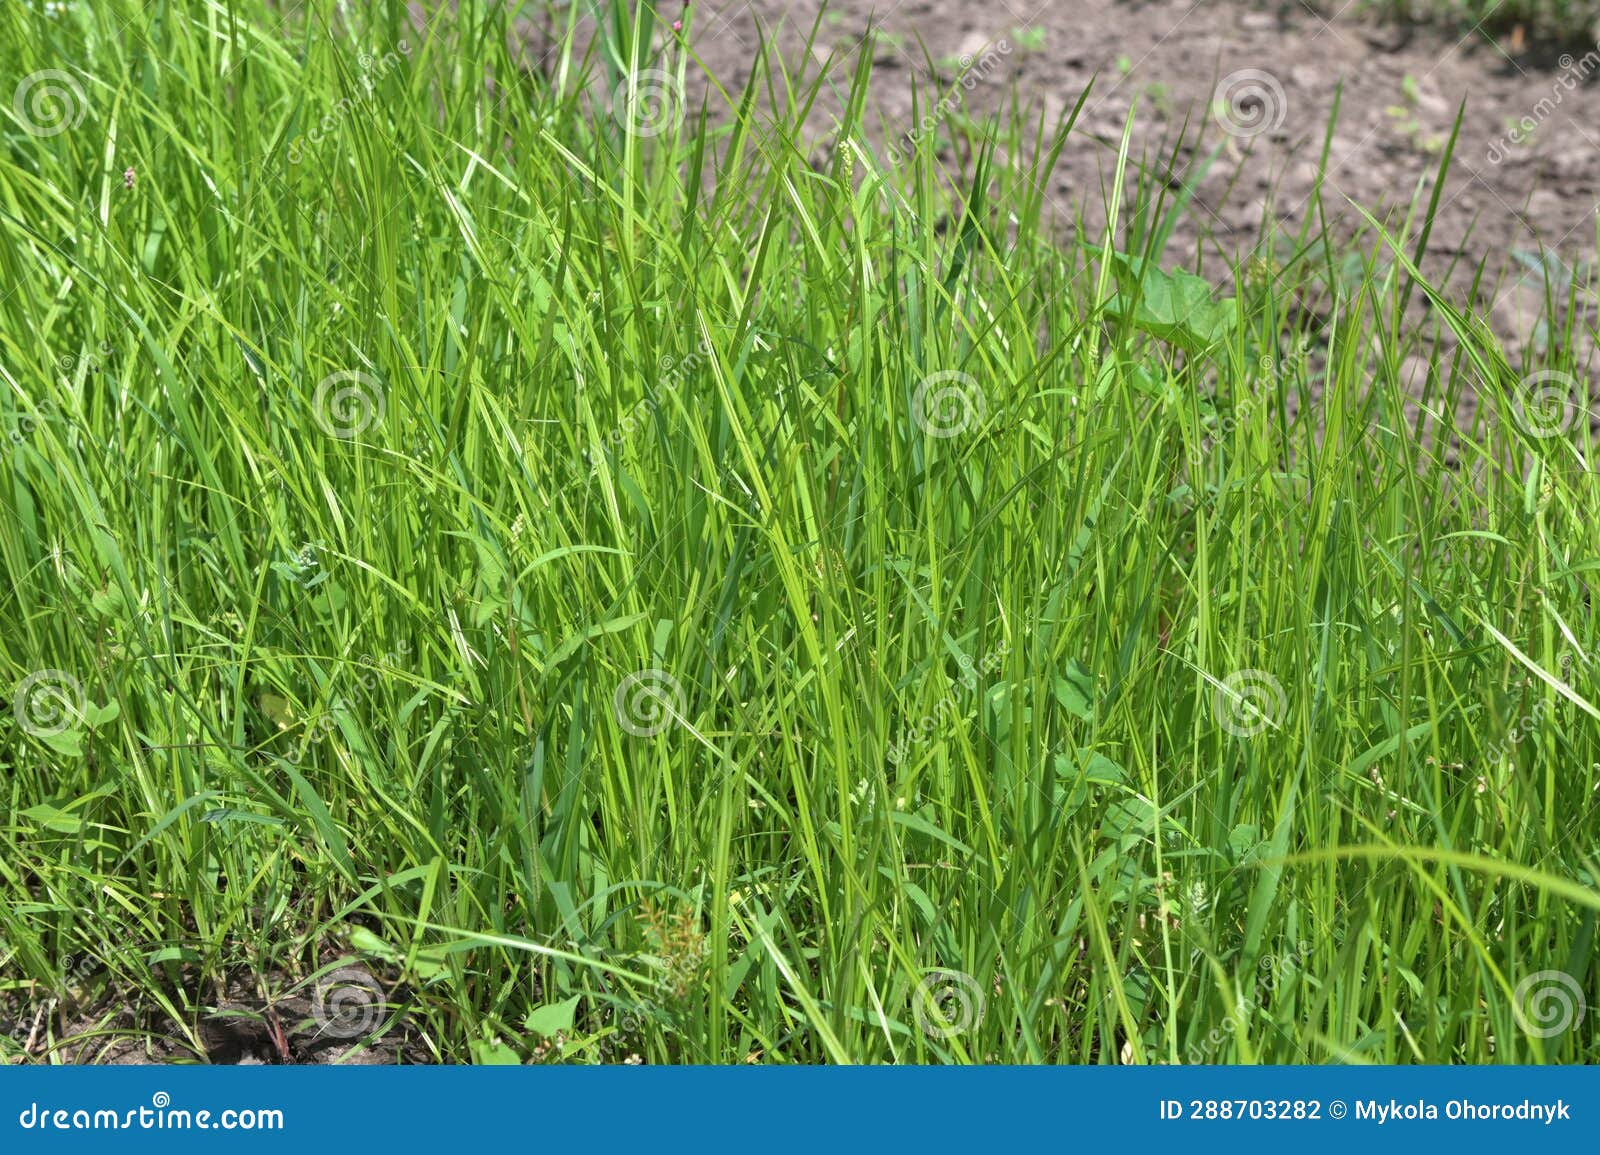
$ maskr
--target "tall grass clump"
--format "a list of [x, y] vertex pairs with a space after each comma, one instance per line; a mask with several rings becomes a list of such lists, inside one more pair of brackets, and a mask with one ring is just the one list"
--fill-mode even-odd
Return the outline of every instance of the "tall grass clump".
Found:
[[[1595, 1060], [1597, 841], [1600, 514], [1586, 373], [1558, 325], [1538, 362], [1511, 361], [1483, 323], [1418, 274], [1430, 213], [1341, 245], [1306, 225], [1231, 267], [1166, 249], [1190, 193], [1153, 178], [1125, 141], [1092, 219], [1048, 191], [1082, 101], [1050, 123], [1018, 106], [982, 129], [952, 120], [890, 166], [870, 96], [872, 51], [795, 69], [763, 46], [741, 88], [706, 79], [681, 35], [641, 7], [553, 25], [534, 57], [514, 8], [467, 0], [416, 22], [399, 0], [290, 12], [271, 4], [104, 0], [53, 15], [10, 4], [0, 16], [0, 461], [0, 792], [0, 1009], [28, 1028], [0, 1042], [8, 1056], [56, 1062], [90, 1042], [175, 1035], [201, 1054], [221, 1003], [309, 1036], [326, 1027], [275, 1009], [356, 972], [378, 1007], [355, 1042], [407, 1039], [414, 1055], [448, 1061], [937, 1062], [1533, 1062]], [[1554, 305], [1593, 289], [1552, 284]]]

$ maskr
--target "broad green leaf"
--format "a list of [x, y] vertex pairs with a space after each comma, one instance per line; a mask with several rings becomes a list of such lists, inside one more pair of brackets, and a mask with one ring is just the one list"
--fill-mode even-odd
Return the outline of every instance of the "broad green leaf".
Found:
[[84, 732], [79, 730], [68, 730], [58, 733], [50, 733], [41, 736], [41, 741], [61, 755], [74, 758], [82, 756]]
[[351, 948], [364, 955], [392, 961], [400, 957], [399, 951], [366, 927], [356, 926], [349, 931], [349, 940]]
[[530, 1011], [524, 1020], [524, 1028], [545, 1037], [549, 1037], [572, 1029], [580, 996], [575, 995], [562, 1001], [543, 1005]]
[[[1214, 289], [1208, 281], [1181, 270], [1167, 272], [1120, 253], [1113, 253], [1112, 257], [1121, 291], [1107, 303], [1107, 312], [1114, 317], [1127, 320], [1136, 328], [1193, 352], [1200, 352], [1222, 341], [1238, 321], [1238, 306], [1236, 298], [1214, 299]], [[1132, 315], [1128, 316], [1129, 305], [1136, 300]]]
[[83, 820], [79, 817], [49, 804], [40, 804], [21, 811], [22, 815], [33, 820], [48, 829], [63, 834], [76, 834], [82, 829]]
[[473, 1040], [470, 1045], [474, 1065], [522, 1065], [522, 1060], [515, 1050], [498, 1040], [488, 1041]]
[[1095, 691], [1094, 676], [1074, 659], [1069, 661], [1066, 669], [1054, 680], [1054, 696], [1061, 706], [1074, 716], [1085, 721], [1092, 720]]

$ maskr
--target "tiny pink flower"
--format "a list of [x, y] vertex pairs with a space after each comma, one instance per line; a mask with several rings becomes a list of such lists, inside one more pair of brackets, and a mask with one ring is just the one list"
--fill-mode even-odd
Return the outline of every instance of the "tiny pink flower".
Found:
[[136, 180], [136, 170], [131, 166], [125, 170], [123, 175], [124, 187], [127, 189], [134, 189]]

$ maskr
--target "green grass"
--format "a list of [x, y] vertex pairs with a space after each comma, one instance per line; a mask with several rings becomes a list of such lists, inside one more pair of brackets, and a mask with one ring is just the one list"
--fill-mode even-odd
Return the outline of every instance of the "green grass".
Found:
[[[1312, 229], [1262, 239], [1273, 260], [1228, 268], [1162, 249], [1187, 197], [1145, 177], [1135, 156], [1108, 235], [1042, 193], [1067, 129], [1015, 111], [939, 164], [931, 137], [891, 170], [868, 98], [870, 53], [797, 75], [762, 51], [748, 89], [699, 96], [698, 67], [660, 25], [624, 14], [527, 72], [508, 53], [507, 11], [475, 0], [418, 33], [399, 2], [353, 3], [335, 32], [260, 3], [100, 1], [51, 18], [9, 4], [0, 18], [0, 97], [41, 69], [68, 72], [68, 129], [45, 137], [0, 101], [0, 431], [0, 681], [19, 707], [0, 716], [0, 999], [47, 1010], [30, 1057], [59, 1061], [62, 1032], [88, 1015], [108, 1040], [163, 1021], [195, 1039], [225, 977], [277, 1002], [362, 959], [391, 1012], [369, 1025], [443, 1060], [778, 1062], [1543, 1062], [1599, 1059], [1591, 1017], [1547, 1032], [1528, 984], [1594, 997], [1600, 641], [1589, 590], [1600, 547], [1585, 371], [1558, 323], [1540, 363], [1511, 363], [1483, 325], [1411, 273], [1427, 214], [1337, 250]], [[1478, 390], [1477, 416], [1453, 438], [1408, 405], [1401, 374], [1421, 359], [1425, 409], [1447, 415]], [[645, 68], [669, 100], [609, 107], [627, 73]], [[814, 164], [822, 91], [844, 105], [832, 147]], [[1552, 284], [1554, 302], [1588, 300], [1592, 284]], [[1411, 321], [1425, 297], [1451, 342]]]

